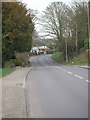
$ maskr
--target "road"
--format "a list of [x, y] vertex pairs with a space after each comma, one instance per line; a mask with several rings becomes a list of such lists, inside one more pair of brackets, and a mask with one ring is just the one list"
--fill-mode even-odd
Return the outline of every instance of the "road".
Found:
[[39, 55], [41, 56], [36, 56], [31, 58], [31, 62], [32, 66], [27, 78], [26, 82], [26, 86], [27, 112], [28, 118], [88, 118], [88, 76], [88, 69], [76, 67], [69, 66], [65, 66], [61, 65], [59, 66], [52, 61], [48, 55]]

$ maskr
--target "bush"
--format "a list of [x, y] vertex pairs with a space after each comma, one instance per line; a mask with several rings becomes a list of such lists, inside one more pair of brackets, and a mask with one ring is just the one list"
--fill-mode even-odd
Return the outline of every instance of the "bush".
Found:
[[22, 62], [22, 66], [24, 67], [25, 66], [30, 66], [29, 58], [29, 54], [26, 52], [22, 53], [16, 53], [15, 56], [16, 54], [16, 59]]
[[11, 67], [18, 66], [22, 66], [22, 61], [15, 59], [11, 59], [10, 61], [10, 65]]
[[51, 58], [58, 63], [62, 63], [64, 60], [64, 56], [62, 52], [57, 52], [53, 54]]
[[86, 57], [86, 53], [84, 52], [80, 54], [76, 57], [75, 57], [71, 60], [68, 62], [71, 64], [73, 60], [73, 65], [88, 65], [88, 58]]
[[90, 40], [86, 39], [84, 41], [84, 48], [87, 49], [89, 48], [89, 41]]
[[47, 54], [53, 54], [53, 50], [52, 49], [48, 49], [50, 50], [47, 50]]
[[83, 47], [79, 50], [79, 53], [84, 53], [86, 49]]

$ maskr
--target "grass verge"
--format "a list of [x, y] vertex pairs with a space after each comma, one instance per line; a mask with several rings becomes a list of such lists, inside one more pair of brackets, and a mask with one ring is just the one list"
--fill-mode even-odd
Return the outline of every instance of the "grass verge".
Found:
[[51, 58], [52, 59], [56, 62], [62, 64], [67, 65], [71, 65], [84, 66], [88, 66], [89, 64], [88, 63], [88, 59], [86, 55], [86, 53], [83, 53], [79, 55], [78, 56], [73, 58], [74, 59], [69, 59], [69, 62], [66, 63], [63, 57], [64, 56], [59, 53], [61, 52], [57, 52], [53, 54]]
[[68, 64], [73, 65], [84, 66], [88, 66], [89, 64], [88, 63], [88, 59], [85, 53], [83, 53], [81, 54], [76, 57], [75, 57], [68, 62]]
[[9, 67], [4, 68], [0, 69], [0, 78], [3, 77], [7, 76], [9, 74], [13, 71], [13, 69]]
[[63, 54], [62, 52], [57, 52], [53, 54], [52, 53], [51, 60], [52, 58], [55, 62], [59, 63], [63, 63], [64, 59]]

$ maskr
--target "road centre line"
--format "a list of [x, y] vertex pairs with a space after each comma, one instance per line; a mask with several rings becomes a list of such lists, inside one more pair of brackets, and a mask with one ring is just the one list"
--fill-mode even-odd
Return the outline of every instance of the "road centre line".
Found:
[[63, 69], [60, 67], [55, 67], [58, 69]]
[[77, 77], [81, 79], [83, 79], [83, 77], [76, 75], [74, 76]]
[[[72, 74], [76, 77], [81, 78], [79, 79], [84, 79], [84, 78], [78, 75], [74, 74], [71, 72], [60, 67], [55, 67], [62, 70], [72, 75]], [[89, 80], [85, 80], [88, 82], [90, 82]]]
[[69, 74], [74, 74], [72, 72], [68, 71]]

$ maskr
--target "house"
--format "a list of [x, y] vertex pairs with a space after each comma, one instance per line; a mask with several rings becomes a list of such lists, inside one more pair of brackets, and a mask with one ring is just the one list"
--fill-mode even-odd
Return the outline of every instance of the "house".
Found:
[[48, 47], [46, 46], [39, 46], [38, 49], [39, 47], [39, 52], [42, 53], [46, 54], [46, 53], [48, 49]]
[[31, 51], [30, 52], [37, 55], [39, 54], [39, 50], [38, 47], [32, 47]]
[[39, 46], [37, 47], [32, 47], [31, 51], [29, 52], [33, 52], [32, 53], [37, 55], [40, 54], [46, 54], [46, 53], [48, 49], [48, 47], [46, 46]]

